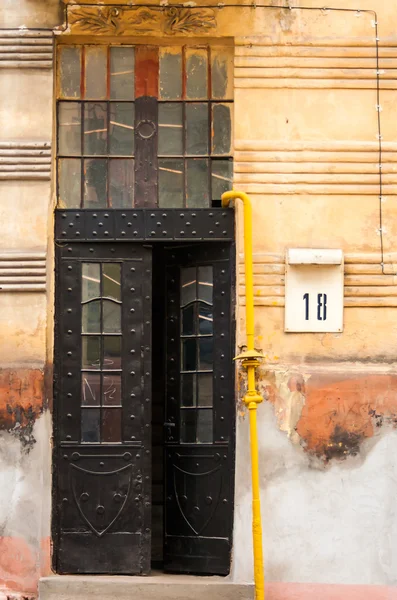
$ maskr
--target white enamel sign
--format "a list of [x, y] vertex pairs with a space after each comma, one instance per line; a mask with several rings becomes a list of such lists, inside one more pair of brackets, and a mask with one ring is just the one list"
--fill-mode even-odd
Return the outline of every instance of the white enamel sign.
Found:
[[343, 256], [342, 250], [326, 249], [289, 249], [286, 258], [285, 326], [285, 332], [343, 332], [344, 271]]

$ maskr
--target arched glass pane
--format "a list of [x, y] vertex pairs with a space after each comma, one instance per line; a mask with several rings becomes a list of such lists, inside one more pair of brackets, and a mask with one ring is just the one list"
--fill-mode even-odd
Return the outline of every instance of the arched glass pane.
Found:
[[99, 300], [93, 301], [83, 305], [82, 310], [82, 333], [100, 333], [100, 320], [101, 308], [100, 301]]
[[121, 306], [112, 301], [104, 300], [103, 303], [103, 333], [121, 333]]

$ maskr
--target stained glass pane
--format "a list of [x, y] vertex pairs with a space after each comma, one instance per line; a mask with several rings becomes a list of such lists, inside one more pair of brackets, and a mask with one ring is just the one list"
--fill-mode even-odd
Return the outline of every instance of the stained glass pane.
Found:
[[121, 333], [121, 306], [113, 301], [105, 300], [103, 302], [103, 333]]
[[181, 443], [196, 443], [196, 410], [185, 409], [181, 411], [180, 439]]
[[81, 155], [81, 106], [79, 103], [71, 102], [60, 102], [58, 108], [58, 153], [61, 155], [76, 156]]
[[107, 83], [107, 47], [103, 46], [85, 46], [85, 98], [98, 100], [102, 99], [106, 99]]
[[100, 297], [100, 263], [82, 263], [82, 301], [84, 302], [88, 300]]
[[114, 443], [121, 442], [121, 410], [116, 408], [111, 409], [103, 409], [102, 414], [102, 442], [107, 443]]
[[103, 388], [102, 392], [103, 396], [103, 406], [114, 406], [121, 405], [121, 375], [113, 374], [103, 375]]
[[100, 374], [84, 372], [82, 372], [82, 406], [100, 406]]
[[134, 100], [134, 76], [135, 54], [134, 48], [130, 47], [110, 47], [110, 98], [120, 100]]
[[187, 48], [186, 53], [186, 93], [188, 99], [206, 99], [208, 96], [208, 56], [207, 49]]
[[188, 407], [192, 407], [196, 405], [196, 374], [182, 374], [181, 377], [181, 406]]
[[101, 308], [99, 299], [98, 302], [94, 300], [82, 306], [82, 333], [100, 333], [100, 317], [101, 313], [100, 310]]
[[104, 353], [103, 360], [103, 370], [121, 369], [121, 337], [117, 336], [107, 336], [103, 338]]
[[182, 57], [181, 48], [172, 48], [168, 47], [160, 50], [160, 71], [159, 94], [161, 99], [169, 99], [176, 100], [181, 98], [182, 94]]
[[197, 429], [196, 433], [197, 439], [197, 443], [213, 443], [213, 412], [210, 408], [206, 410], [197, 410]]
[[114, 208], [133, 208], [134, 199], [134, 159], [111, 159], [109, 162], [109, 195], [110, 205]]
[[198, 381], [198, 400], [197, 404], [202, 407], [205, 406], [212, 406], [213, 402], [213, 373], [202, 373], [197, 375]]
[[182, 310], [182, 335], [194, 335], [196, 331], [195, 312], [195, 304], [191, 304]]
[[186, 151], [187, 155], [206, 155], [209, 151], [209, 140], [208, 107], [207, 103], [191, 103], [186, 105]]
[[232, 129], [231, 106], [230, 104], [213, 104], [212, 109], [212, 153], [216, 155], [229, 155], [232, 150], [231, 146], [232, 142]]
[[187, 182], [186, 205], [190, 208], [209, 208], [209, 184], [208, 159], [188, 159], [186, 162], [186, 178]]
[[159, 155], [179, 155], [183, 154], [183, 108], [182, 104], [176, 103], [165, 103], [159, 105], [159, 126], [158, 149]]
[[60, 46], [58, 50], [59, 56], [59, 74], [60, 94], [62, 98], [80, 98], [81, 72], [81, 52], [80, 48], [71, 46]]
[[197, 357], [196, 340], [195, 338], [191, 339], [187, 338], [182, 341], [182, 371], [193, 371], [197, 369]]
[[103, 155], [107, 154], [107, 107], [106, 103], [95, 102], [85, 102], [84, 117], [84, 155]]
[[199, 370], [209, 370], [213, 369], [213, 337], [209, 338], [201, 338], [198, 340], [199, 346]]
[[84, 162], [84, 208], [99, 208], [107, 206], [107, 163], [106, 159], [86, 159]]
[[84, 336], [82, 339], [82, 369], [100, 369], [100, 336]]
[[89, 443], [94, 443], [100, 441], [100, 409], [86, 408], [81, 410], [81, 432], [82, 442]]
[[81, 204], [81, 159], [58, 159], [58, 208], [80, 208]]
[[198, 299], [212, 304], [213, 300], [213, 266], [199, 266], [198, 269]]
[[103, 283], [103, 296], [107, 298], [112, 298], [119, 301], [121, 300], [121, 263], [103, 263], [102, 269]]
[[125, 102], [123, 103], [110, 103], [110, 128], [109, 153], [115, 155], [133, 155], [134, 151], [134, 130], [135, 108], [134, 103]]
[[183, 160], [177, 159], [161, 159], [159, 162], [159, 206], [163, 208], [178, 208], [183, 207], [184, 197], [184, 164]]
[[196, 267], [188, 267], [186, 268], [182, 268], [180, 272], [181, 274], [181, 306], [185, 306], [196, 299]]

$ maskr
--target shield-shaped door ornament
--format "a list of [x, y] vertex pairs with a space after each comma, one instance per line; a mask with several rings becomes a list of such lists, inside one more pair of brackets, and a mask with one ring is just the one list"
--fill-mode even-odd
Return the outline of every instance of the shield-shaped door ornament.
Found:
[[195, 535], [201, 535], [211, 520], [219, 502], [222, 486], [222, 471], [220, 465], [207, 472], [192, 472], [185, 470], [174, 464], [174, 491], [178, 506], [183, 517], [186, 522]]
[[103, 472], [90, 471], [72, 464], [70, 470], [71, 486], [77, 507], [81, 516], [93, 533], [99, 537], [103, 536], [114, 524], [121, 515], [129, 497], [132, 479], [132, 464], [113, 471]]

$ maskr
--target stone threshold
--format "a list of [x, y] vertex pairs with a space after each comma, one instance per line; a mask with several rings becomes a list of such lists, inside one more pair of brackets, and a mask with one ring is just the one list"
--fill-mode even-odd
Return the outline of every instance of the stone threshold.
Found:
[[211, 576], [206, 577], [157, 573], [146, 577], [138, 576], [66, 575], [57, 575], [41, 578], [39, 582], [39, 600], [154, 600], [158, 599], [169, 600], [253, 600], [254, 594], [254, 585], [234, 583], [227, 579], [221, 577]]

